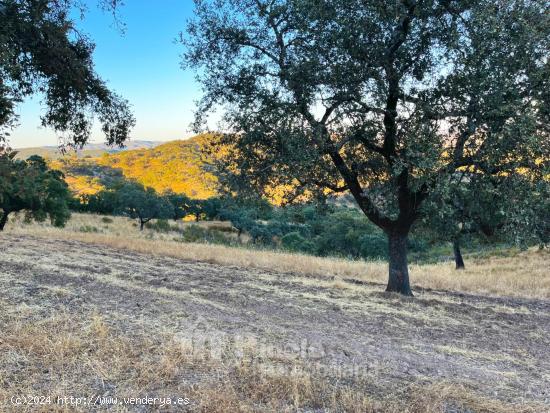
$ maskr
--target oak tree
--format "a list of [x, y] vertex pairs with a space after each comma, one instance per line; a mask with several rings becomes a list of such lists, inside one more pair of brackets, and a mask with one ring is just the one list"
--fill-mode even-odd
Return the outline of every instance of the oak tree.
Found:
[[543, 179], [535, 179], [527, 172], [505, 175], [488, 176], [480, 173], [473, 173], [463, 170], [455, 175], [446, 186], [440, 186], [438, 192], [433, 193], [424, 205], [424, 215], [421, 221], [421, 230], [438, 239], [452, 242], [456, 269], [464, 269], [465, 265], [460, 246], [473, 239], [504, 242], [510, 245], [514, 244], [522, 248], [535, 244], [545, 246], [549, 242], [550, 228], [550, 181]]
[[10, 214], [24, 211], [26, 220], [44, 221], [48, 217], [54, 226], [64, 226], [70, 215], [68, 205], [70, 194], [68, 187], [61, 172], [49, 169], [43, 159], [38, 156], [31, 156], [27, 161], [15, 159], [16, 152], [2, 152], [0, 156], [0, 231], [3, 230]]
[[246, 181], [251, 189], [262, 193], [274, 187], [292, 188], [288, 197], [295, 197], [297, 188], [308, 193], [350, 192], [364, 214], [385, 232], [389, 241], [389, 275], [387, 290], [412, 296], [407, 260], [407, 239], [414, 224], [423, 214], [423, 203], [461, 169], [492, 175], [517, 173], [520, 167], [539, 171], [539, 179], [548, 166], [550, 139], [548, 135], [550, 63], [548, 57], [550, 18], [545, 1], [401, 0], [389, 2], [362, 0], [196, 0], [196, 15], [181, 38], [185, 46], [185, 65], [196, 69], [205, 93], [197, 109], [196, 128], [202, 128], [212, 112], [223, 114], [219, 127], [224, 134], [226, 161], [236, 180]]
[[173, 217], [174, 213], [174, 208], [166, 198], [158, 195], [153, 188], [145, 188], [140, 184], [136, 182], [130, 182], [117, 189], [115, 196], [116, 200], [115, 213], [126, 216], [132, 219], [138, 219], [141, 232], [144, 228], [144, 225], [152, 219], [168, 219]]

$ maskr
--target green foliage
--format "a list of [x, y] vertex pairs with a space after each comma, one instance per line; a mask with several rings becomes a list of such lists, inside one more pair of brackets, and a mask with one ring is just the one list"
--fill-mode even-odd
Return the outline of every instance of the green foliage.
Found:
[[226, 236], [222, 233], [216, 230], [212, 230], [201, 227], [197, 225], [191, 225], [184, 228], [181, 232], [181, 237], [174, 239], [180, 242], [203, 243], [210, 243], [217, 244], [232, 245], [233, 243], [230, 238]]
[[63, 175], [58, 171], [49, 169], [42, 157], [34, 156], [25, 161], [15, 159], [15, 152], [5, 152], [0, 154], [0, 208], [2, 213], [0, 217], [0, 230], [2, 230], [10, 214], [25, 211], [25, 219], [43, 221], [48, 217], [53, 225], [59, 227], [63, 226], [70, 216], [68, 205], [70, 196], [67, 185], [63, 179]]
[[516, 179], [514, 183], [507, 185], [506, 192], [511, 194], [511, 202], [507, 203], [504, 213], [508, 218], [505, 222], [503, 230], [507, 237], [513, 239], [516, 245], [524, 247], [536, 243], [542, 248], [550, 246], [550, 180], [546, 180], [531, 182], [524, 179]]
[[[249, 236], [253, 245], [269, 248], [281, 248], [290, 251], [323, 256], [337, 256], [350, 258], [377, 259], [387, 257], [388, 244], [385, 234], [373, 224], [357, 209], [319, 204], [298, 205], [285, 207], [264, 209], [261, 202], [255, 205], [260, 209], [254, 209], [255, 202], [244, 203], [226, 200], [220, 214], [221, 218], [230, 221], [240, 234], [245, 233]], [[420, 256], [428, 250], [427, 242], [417, 238], [410, 238], [409, 243], [409, 250]]]
[[83, 226], [82, 225], [79, 229], [80, 232], [89, 233], [98, 233], [99, 231], [98, 227], [87, 225]]
[[[386, 235], [374, 225], [357, 209], [342, 207], [313, 204], [304, 206], [295, 206], [278, 209], [275, 220], [281, 223], [280, 230], [284, 234], [281, 238], [281, 246], [287, 250], [323, 256], [337, 256], [358, 259], [375, 259], [388, 258], [388, 243]], [[429, 245], [420, 238], [410, 237], [407, 248], [417, 256], [428, 253]]]
[[281, 244], [284, 249], [294, 252], [311, 253], [315, 253], [315, 248], [314, 244], [310, 241], [306, 240], [299, 232], [291, 232], [284, 235], [281, 239]]
[[179, 229], [177, 226], [173, 226], [165, 219], [159, 219], [154, 222], [150, 222], [146, 223], [145, 228], [153, 230], [159, 232], [166, 233], [174, 231], [176, 231]]
[[458, 242], [464, 245], [485, 240], [510, 244], [525, 247], [534, 243], [544, 246], [549, 243], [550, 225], [550, 204], [548, 200], [550, 192], [550, 181], [535, 179], [528, 173], [494, 176], [486, 176], [482, 174], [461, 172], [446, 186], [439, 189], [424, 205], [425, 213], [418, 229], [428, 237], [438, 240]]
[[[414, 224], [424, 215], [423, 203], [445, 189], [452, 177], [466, 170], [487, 176], [518, 175], [522, 167], [540, 182], [547, 173], [550, 156], [549, 111], [550, 70], [548, 47], [550, 20], [545, 1], [486, 0], [461, 2], [404, 0], [388, 2], [356, 0], [311, 1], [307, 0], [250, 1], [230, 0], [198, 0], [195, 17], [187, 26], [185, 63], [199, 71], [204, 94], [197, 111], [196, 126], [200, 130], [211, 113], [221, 109], [229, 129], [211, 153], [222, 153], [215, 165], [221, 184], [229, 191], [269, 195], [273, 187], [288, 187], [284, 199], [289, 202], [312, 196], [324, 197], [329, 192], [350, 192], [362, 212], [389, 236], [391, 247], [388, 290], [410, 295], [405, 241]], [[346, 226], [332, 239], [325, 239], [320, 251], [345, 250], [340, 247], [352, 239], [354, 247], [347, 251], [352, 257], [363, 253], [356, 242], [360, 232]], [[377, 250], [370, 239], [363, 242]]]
[[[0, 142], [4, 141], [17, 120], [16, 107], [25, 98], [37, 92], [43, 93], [46, 112], [42, 118], [42, 125], [51, 127], [56, 131], [69, 133], [68, 144], [83, 145], [89, 139], [94, 113], [109, 144], [121, 144], [126, 140], [135, 121], [129, 110], [127, 102], [110, 91], [94, 71], [92, 56], [95, 46], [88, 37], [77, 33], [75, 21], [71, 17], [81, 5], [78, 1], [32, 0], [3, 0], [0, 4], [0, 79]], [[99, 2], [114, 8], [118, 2], [109, 0]]]
[[[388, 244], [387, 239], [384, 234], [378, 233], [376, 234], [365, 234], [360, 236], [358, 240], [359, 244], [360, 252], [361, 257], [366, 258], [373, 258], [378, 259], [387, 258], [388, 254]], [[416, 242], [409, 240], [409, 249], [415, 250], [422, 249], [418, 247]], [[412, 249], [411, 246], [415, 246]]]
[[145, 188], [140, 184], [132, 182], [124, 185], [115, 192], [115, 206], [114, 210], [116, 214], [123, 215], [133, 219], [138, 219], [140, 223], [140, 229], [142, 230], [145, 224], [152, 219], [172, 218], [174, 214], [174, 209], [167, 199], [158, 195], [153, 188]]
[[[312, 4], [307, 0], [252, 3], [228, 0], [204, 0], [197, 9], [195, 19], [188, 25], [186, 64], [201, 70], [205, 94], [197, 112], [197, 127], [212, 109], [228, 104], [225, 118], [237, 133], [226, 135], [220, 142], [228, 147], [220, 168], [222, 181], [235, 189], [265, 192], [278, 183], [318, 193], [349, 190], [362, 210], [377, 225], [391, 232], [407, 233], [421, 212], [422, 202], [460, 168], [471, 167], [485, 174], [512, 172], [519, 166], [536, 170], [540, 168], [533, 159], [548, 159], [550, 139], [545, 128], [548, 84], [547, 39], [550, 23], [542, 0], [518, 4], [511, 0], [495, 5], [492, 1], [468, 2], [451, 8], [444, 2], [398, 1], [386, 4], [356, 0], [339, 0]], [[295, 196], [297, 191], [288, 191], [289, 198]]]
[[97, 193], [89, 195], [87, 194], [82, 196], [79, 203], [76, 207], [78, 211], [83, 212], [89, 212], [101, 214], [114, 214], [118, 202], [117, 198], [117, 194], [116, 190], [104, 190]]
[[230, 221], [238, 231], [239, 236], [244, 232], [248, 233], [254, 244], [267, 245], [272, 245], [274, 241], [275, 236], [281, 235], [277, 225], [265, 222], [272, 217], [273, 208], [266, 200], [249, 198], [243, 199], [236, 199], [226, 198], [218, 204], [218, 215], [221, 219]]
[[327, 255], [331, 254], [338, 255], [346, 255], [352, 258], [360, 257], [362, 253], [361, 249], [363, 238], [366, 234], [373, 233], [374, 228], [368, 221], [352, 211], [341, 211], [326, 217], [325, 219], [314, 222], [314, 230], [317, 236], [318, 242], [317, 250], [320, 255]]
[[108, 217], [102, 217], [101, 222], [107, 224], [113, 223], [114, 222], [112, 218]]
[[[313, 206], [307, 206], [299, 214], [299, 208], [295, 207], [291, 213], [297, 221], [299, 230], [290, 234], [300, 234], [303, 240], [293, 237], [289, 240], [283, 237], [282, 242], [296, 241], [292, 250], [323, 256], [338, 256], [356, 259], [360, 258], [369, 259], [387, 258], [387, 240], [385, 234], [370, 222], [360, 212], [355, 209], [336, 207], [323, 210]], [[286, 215], [282, 219], [289, 219]]]
[[206, 220], [212, 220], [219, 219], [221, 210], [225, 207], [225, 200], [221, 198], [216, 197], [212, 197], [201, 201], [196, 201], [197, 207], [203, 215]]
[[165, 196], [166, 200], [172, 205], [173, 210], [172, 219], [175, 220], [180, 220], [189, 215], [195, 215], [195, 202], [185, 195], [181, 194], [167, 193]]

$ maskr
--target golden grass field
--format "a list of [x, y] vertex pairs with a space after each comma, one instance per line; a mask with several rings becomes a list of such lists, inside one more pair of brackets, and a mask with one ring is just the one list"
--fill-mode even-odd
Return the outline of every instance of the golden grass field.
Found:
[[[332, 276], [336, 279], [349, 278], [370, 282], [385, 283], [387, 275], [387, 262], [375, 262], [355, 261], [333, 258], [323, 258], [297, 254], [252, 250], [215, 245], [187, 243], [183, 245], [173, 240], [176, 235], [170, 233], [166, 234], [148, 230], [141, 232], [137, 230], [135, 221], [121, 217], [112, 217], [113, 223], [102, 223], [102, 215], [74, 214], [64, 229], [55, 228], [46, 223], [23, 224], [19, 221], [9, 224], [5, 231], [9, 233], [75, 240], [109, 246], [114, 248], [184, 259], [196, 260], [225, 265], [234, 265], [249, 268], [267, 269], [300, 274]], [[466, 271], [456, 272], [453, 262], [447, 262], [428, 265], [410, 265], [411, 283], [416, 287], [508, 296], [543, 298], [550, 298], [550, 253], [546, 250], [532, 249], [526, 252], [516, 252], [507, 257], [494, 257], [466, 259]], [[99, 229], [98, 233], [81, 232], [84, 226], [91, 226]], [[207, 226], [221, 224], [205, 222], [200, 224]], [[179, 225], [194, 225], [194, 223], [182, 223]]]
[[[548, 251], [531, 250], [507, 257], [467, 260], [467, 271], [456, 272], [451, 262], [410, 267], [415, 299], [383, 293], [387, 265], [382, 262], [358, 262], [172, 241], [176, 234], [139, 231], [131, 221], [120, 217], [105, 223], [100, 216], [75, 214], [64, 229], [53, 228], [48, 224], [24, 224], [19, 220], [11, 221], [0, 236], [0, 286], [0, 412], [181, 411], [222, 412], [519, 413], [550, 413], [550, 284]], [[189, 399], [187, 406], [73, 405], [55, 403], [14, 406], [10, 400], [17, 395], [61, 397], [114, 398], [151, 396]], [[81, 232], [84, 226], [95, 226], [99, 232]]]

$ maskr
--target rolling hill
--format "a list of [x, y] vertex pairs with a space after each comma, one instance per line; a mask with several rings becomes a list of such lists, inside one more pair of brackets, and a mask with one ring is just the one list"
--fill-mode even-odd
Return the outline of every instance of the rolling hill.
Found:
[[207, 143], [210, 135], [199, 135], [191, 139], [172, 141], [150, 149], [142, 149], [125, 151], [114, 154], [103, 155], [98, 161], [99, 165], [120, 170], [126, 178], [137, 180], [145, 186], [154, 188], [159, 193], [169, 191], [185, 194], [195, 199], [204, 199], [215, 195], [216, 179], [213, 174], [203, 171], [204, 162], [201, 158], [201, 146]]
[[79, 156], [75, 155], [55, 158], [50, 158], [50, 166], [65, 172], [66, 180], [73, 192], [78, 195], [91, 194], [111, 185], [115, 180], [123, 178], [135, 180], [147, 187], [151, 187], [160, 193], [168, 191], [185, 194], [190, 197], [197, 199], [203, 199], [216, 195], [216, 179], [214, 175], [203, 170], [204, 162], [201, 158], [200, 147], [207, 143], [210, 135], [200, 135], [186, 140], [172, 141], [149, 147], [111, 153], [103, 151], [94, 156]]

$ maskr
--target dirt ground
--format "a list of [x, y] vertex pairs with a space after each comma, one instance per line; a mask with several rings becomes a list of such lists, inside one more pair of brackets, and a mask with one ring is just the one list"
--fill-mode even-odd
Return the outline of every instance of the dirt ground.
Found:
[[[14, 355], [18, 350], [14, 340], [5, 338], [8, 328], [40, 322], [60, 314], [67, 314], [77, 320], [91, 314], [99, 315], [111, 329], [130, 337], [146, 333], [154, 337], [169, 334], [186, 344], [207, 346], [213, 358], [223, 359], [223, 350], [228, 343], [251, 347], [258, 357], [273, 359], [295, 359], [329, 381], [362, 389], [381, 398], [407, 391], [412, 384], [423, 386], [444, 383], [448, 386], [465, 388], [482, 397], [509, 406], [532, 406], [529, 411], [550, 411], [550, 300], [490, 297], [433, 290], [416, 290], [413, 300], [383, 293], [383, 285], [322, 277], [309, 277], [271, 271], [253, 270], [140, 254], [72, 241], [47, 241], [43, 238], [7, 234], [0, 237], [0, 329], [0, 343], [12, 340], [0, 353], [0, 386], [12, 392], [23, 389], [22, 380], [31, 373], [29, 365]], [[177, 379], [189, 382], [200, 380], [194, 372], [184, 373]], [[102, 375], [90, 368], [87, 381]], [[457, 410], [449, 404], [448, 412], [474, 410]], [[52, 379], [51, 371], [42, 380]], [[70, 390], [70, 382], [63, 389]]]

